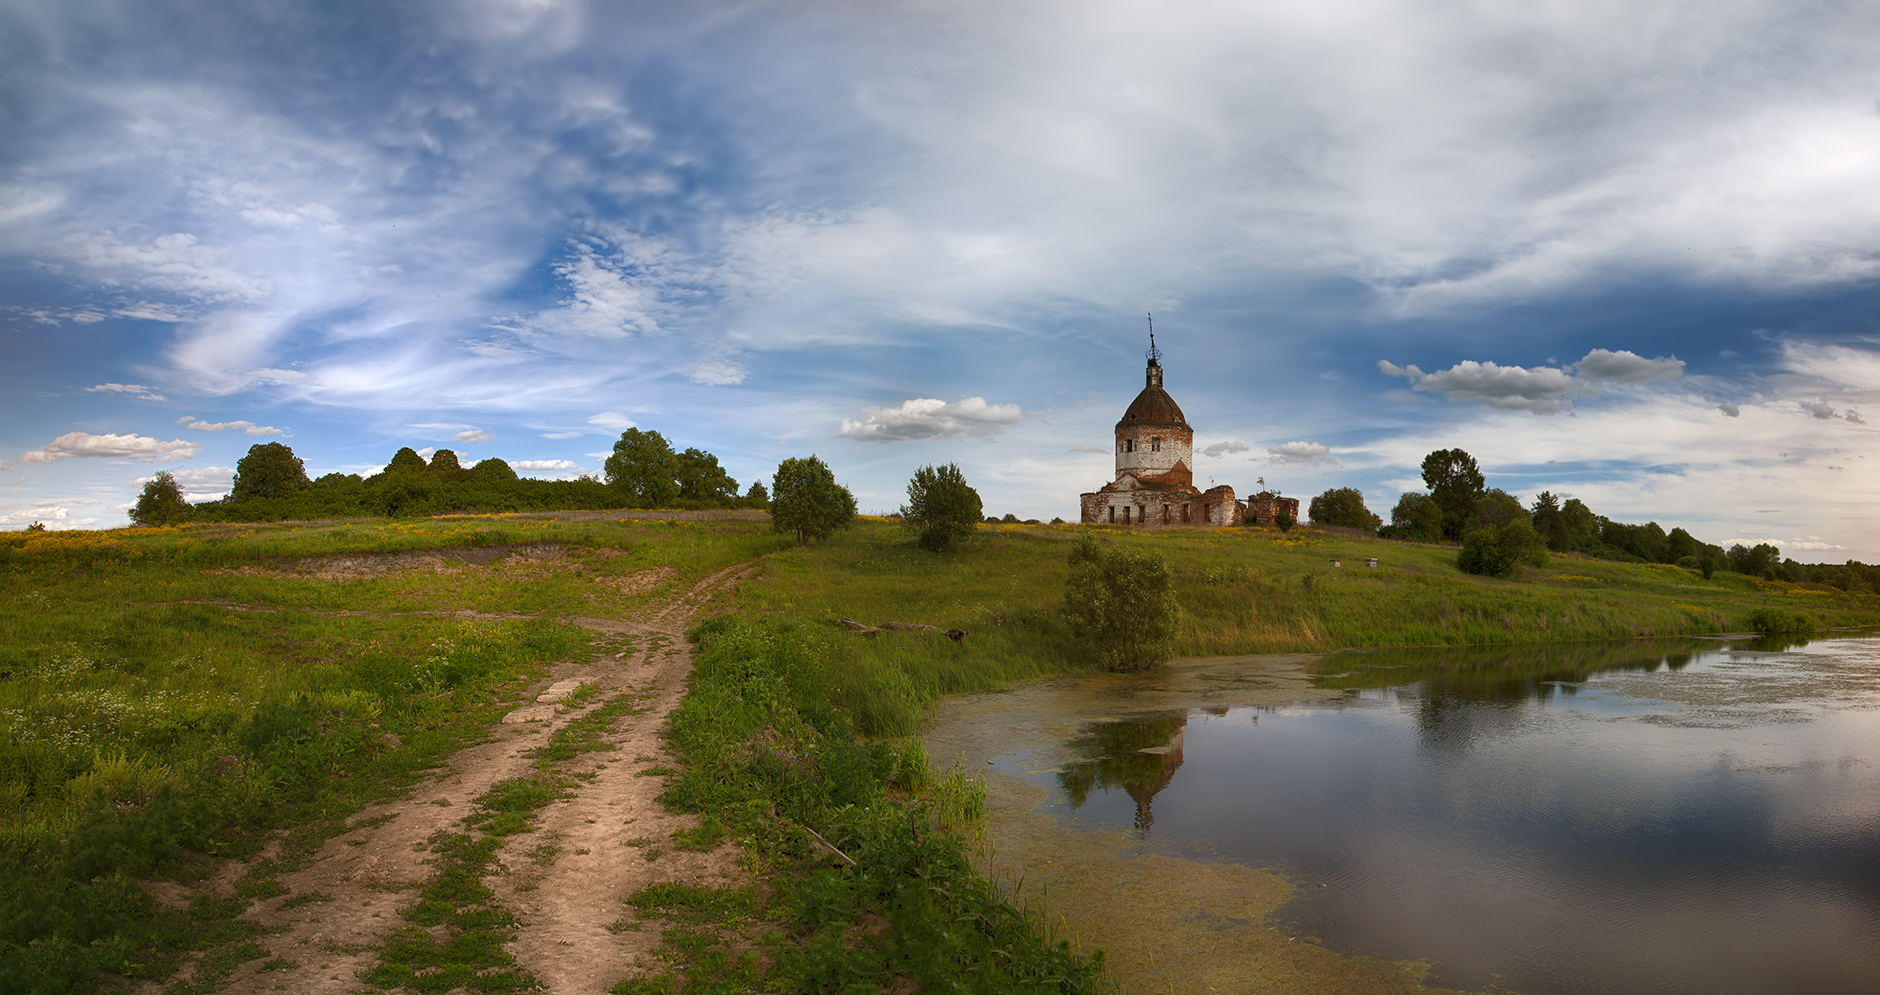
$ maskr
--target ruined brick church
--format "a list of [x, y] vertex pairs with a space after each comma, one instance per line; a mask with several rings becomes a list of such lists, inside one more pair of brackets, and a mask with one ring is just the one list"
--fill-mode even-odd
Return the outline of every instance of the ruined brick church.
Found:
[[1298, 501], [1263, 492], [1242, 505], [1231, 486], [1221, 485], [1202, 491], [1193, 482], [1193, 431], [1179, 406], [1164, 388], [1160, 355], [1152, 337], [1146, 365], [1145, 386], [1115, 426], [1115, 479], [1097, 491], [1081, 494], [1081, 522], [1152, 527], [1217, 527], [1239, 525], [1251, 520], [1271, 525], [1283, 514], [1297, 521]]

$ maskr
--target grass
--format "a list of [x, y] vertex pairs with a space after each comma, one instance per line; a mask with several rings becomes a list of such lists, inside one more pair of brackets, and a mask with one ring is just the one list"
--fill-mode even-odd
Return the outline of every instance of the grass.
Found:
[[[638, 773], [668, 778], [672, 803], [707, 813], [706, 826], [674, 841], [689, 848], [733, 838], [790, 881], [762, 899], [778, 926], [770, 947], [719, 922], [688, 925], [687, 958], [720, 943], [729, 959], [697, 977], [675, 959], [671, 983], [742, 985], [743, 971], [834, 988], [943, 976], [982, 963], [1046, 965], [1005, 982], [1084, 985], [1087, 967], [1029, 943], [948, 854], [972, 815], [972, 779], [935, 774], [913, 751], [854, 738], [908, 736], [940, 695], [1093, 667], [1058, 615], [1075, 527], [992, 526], [946, 555], [919, 550], [893, 523], [869, 520], [803, 550], [755, 522], [545, 521], [529, 516], [453, 516], [431, 519], [0, 534], [0, 991], [81, 992], [150, 980], [212, 986], [254, 949], [254, 938], [221, 928], [255, 900], [280, 893], [275, 874], [304, 859], [364, 804], [399, 789], [484, 732], [549, 661], [610, 649], [559, 618], [627, 612], [733, 564], [760, 561], [763, 575], [740, 588], [737, 620], [702, 630], [701, 676], [673, 724], [683, 770], [655, 762]], [[1101, 526], [1102, 540], [1165, 557], [1184, 613], [1175, 651], [1187, 655], [1630, 638], [1877, 623], [1880, 599], [1736, 576], [1564, 557], [1508, 581], [1462, 575], [1453, 548], [1389, 542], [1309, 529], [1142, 532]], [[623, 697], [604, 703], [537, 751], [538, 776], [502, 787], [438, 853], [458, 884], [481, 867], [486, 846], [527, 830], [534, 807], [570, 785], [556, 765], [605, 747], [601, 731], [643, 704]], [[418, 977], [473, 964], [475, 976], [504, 977], [499, 926], [480, 927], [471, 901], [451, 908], [458, 939], [385, 953]], [[252, 856], [269, 837], [281, 839], [280, 856], [201, 908], [159, 910], [137, 882], [158, 877], [201, 885], [222, 858]], [[898, 891], [906, 882], [837, 869], [806, 828], [842, 849], [949, 889], [923, 898]], [[963, 645], [924, 630], [852, 635], [839, 618], [965, 629]], [[963, 947], [927, 931], [924, 916], [968, 916], [985, 928]]]
[[[1323, 651], [1362, 646], [1462, 645], [1611, 639], [1880, 623], [1880, 597], [1766, 581], [1723, 571], [1706, 581], [1697, 572], [1666, 565], [1626, 564], [1561, 554], [1511, 580], [1470, 576], [1456, 568], [1456, 547], [1397, 542], [1309, 528], [1150, 532], [1100, 526], [1099, 540], [1159, 554], [1169, 563], [1183, 616], [1174, 651], [1181, 656]], [[1079, 526], [987, 526], [973, 541], [943, 555], [920, 550], [891, 525], [866, 522], [808, 550], [784, 549], [766, 558], [765, 577], [741, 590], [741, 608], [753, 617], [787, 619], [843, 635], [833, 643], [831, 688], [866, 734], [909, 736], [931, 704], [944, 694], [993, 688], [1032, 677], [1094, 668], [1093, 654], [1071, 637], [1056, 609], [1069, 576], [1068, 552]], [[899, 620], [967, 631], [963, 645], [929, 632], [883, 632], [869, 637], [844, 634], [839, 618], [875, 624]]]

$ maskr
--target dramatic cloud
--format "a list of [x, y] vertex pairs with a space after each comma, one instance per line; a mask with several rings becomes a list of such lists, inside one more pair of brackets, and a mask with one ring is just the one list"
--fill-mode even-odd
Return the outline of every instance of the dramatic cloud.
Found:
[[1320, 462], [1328, 458], [1330, 451], [1328, 446], [1318, 443], [1304, 441], [1293, 441], [1267, 448], [1269, 460], [1274, 463], [1308, 465]]
[[119, 393], [140, 399], [161, 402], [167, 400], [164, 396], [142, 385], [113, 383], [105, 383], [84, 389], [88, 392], [97, 393]]
[[60, 436], [42, 448], [23, 453], [19, 462], [27, 465], [52, 463], [69, 458], [119, 458], [148, 462], [160, 460], [167, 461], [193, 458], [201, 446], [182, 440], [162, 441], [155, 438], [131, 434], [115, 434], [95, 435], [83, 432], [71, 432]]
[[1414, 365], [1401, 367], [1380, 359], [1378, 369], [1387, 375], [1406, 377], [1414, 390], [1440, 393], [1455, 401], [1472, 401], [1503, 409], [1547, 413], [1572, 410], [1572, 398], [1595, 393], [1593, 389], [1579, 382], [1562, 370], [1550, 367], [1527, 368], [1516, 366], [1504, 367], [1492, 362], [1462, 361], [1449, 369], [1427, 374]]
[[990, 404], [982, 397], [970, 397], [951, 403], [929, 398], [911, 399], [894, 408], [868, 407], [857, 420], [843, 419], [836, 435], [866, 441], [892, 442], [968, 436], [985, 439], [1019, 424], [1023, 414], [1018, 404]]
[[1683, 375], [1684, 362], [1673, 357], [1646, 359], [1627, 350], [1614, 351], [1603, 349], [1594, 349], [1572, 368], [1579, 378], [1594, 380], [1608, 380], [1629, 384], [1674, 381]]
[[514, 469], [521, 471], [561, 471], [578, 469], [579, 465], [572, 461], [564, 459], [553, 459], [551, 460], [524, 460], [512, 461], [508, 464]]
[[1251, 449], [1249, 445], [1238, 440], [1214, 443], [1200, 450], [1202, 455], [1215, 458], [1219, 458], [1228, 454], [1245, 452]]
[[251, 436], [277, 436], [285, 434], [282, 429], [271, 426], [263, 426], [244, 420], [214, 423], [201, 420], [189, 419], [183, 427], [191, 430], [215, 432], [238, 429]]

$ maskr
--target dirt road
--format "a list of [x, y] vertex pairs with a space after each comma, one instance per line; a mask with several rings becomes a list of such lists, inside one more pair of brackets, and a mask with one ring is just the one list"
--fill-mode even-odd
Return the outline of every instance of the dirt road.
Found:
[[[528, 751], [546, 742], [554, 732], [619, 694], [634, 695], [643, 707], [613, 723], [602, 735], [614, 750], [585, 753], [560, 768], [575, 776], [572, 795], [540, 809], [532, 832], [510, 837], [498, 855], [497, 873], [484, 881], [521, 923], [520, 937], [506, 948], [551, 993], [599, 993], [631, 974], [658, 941], [658, 929], [609, 929], [635, 917], [621, 899], [648, 884], [665, 881], [718, 886], [738, 881], [738, 854], [734, 845], [703, 853], [676, 848], [672, 832], [697, 827], [697, 816], [669, 814], [656, 800], [666, 779], [645, 771], [679, 766], [665, 748], [659, 732], [683, 695], [692, 660], [684, 632], [708, 603], [757, 571], [752, 565], [727, 568], [628, 617], [573, 619], [596, 634], [597, 647], [626, 647], [582, 663], [560, 662], [530, 693], [540, 696], [556, 683], [579, 680], [599, 688], [579, 705], [546, 701], [517, 708], [484, 741], [450, 756], [448, 766], [398, 799], [362, 809], [349, 824], [356, 828], [329, 839], [302, 869], [278, 876], [290, 893], [258, 902], [243, 916], [278, 932], [258, 938], [270, 955], [239, 967], [224, 992], [353, 993], [363, 987], [358, 974], [376, 964], [381, 940], [407, 923], [399, 915], [433, 873], [427, 841], [437, 832], [460, 831], [475, 799], [500, 782], [534, 772]], [[226, 884], [246, 869], [236, 864], [218, 877]]]

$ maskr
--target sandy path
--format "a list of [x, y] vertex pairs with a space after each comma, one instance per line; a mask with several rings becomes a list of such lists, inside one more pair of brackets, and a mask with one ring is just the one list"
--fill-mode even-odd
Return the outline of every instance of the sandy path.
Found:
[[[521, 922], [520, 937], [507, 948], [550, 992], [598, 993], [629, 975], [658, 942], [657, 929], [610, 931], [608, 925], [634, 916], [621, 899], [651, 882], [724, 885], [737, 877], [738, 853], [732, 845], [703, 854], [676, 848], [672, 832], [697, 827], [697, 816], [669, 814], [656, 800], [666, 778], [635, 775], [651, 766], [677, 767], [659, 734], [683, 695], [692, 655], [683, 633], [707, 603], [757, 571], [748, 564], [716, 572], [681, 594], [648, 604], [632, 617], [574, 619], [604, 641], [633, 640], [626, 652], [555, 665], [532, 695], [559, 681], [580, 678], [601, 688], [580, 705], [528, 706], [536, 720], [500, 724], [487, 740], [450, 756], [447, 766], [400, 798], [363, 809], [351, 820], [356, 829], [330, 838], [300, 871], [278, 875], [290, 894], [257, 902], [244, 917], [281, 931], [258, 938], [270, 956], [242, 965], [230, 979], [226, 992], [353, 993], [363, 986], [357, 975], [377, 963], [376, 945], [406, 923], [397, 913], [412, 904], [432, 871], [426, 840], [439, 831], [460, 831], [473, 801], [500, 781], [526, 776], [534, 769], [527, 753], [564, 725], [622, 693], [634, 694], [645, 711], [618, 719], [603, 736], [615, 750], [587, 753], [561, 766], [567, 773], [596, 775], [573, 783], [575, 795], [539, 810], [534, 832], [508, 838], [489, 884]], [[246, 870], [236, 863], [217, 878], [222, 890]], [[328, 900], [306, 902], [312, 892]]]

